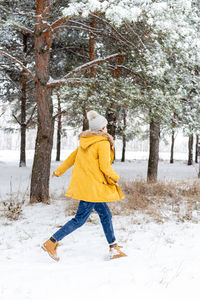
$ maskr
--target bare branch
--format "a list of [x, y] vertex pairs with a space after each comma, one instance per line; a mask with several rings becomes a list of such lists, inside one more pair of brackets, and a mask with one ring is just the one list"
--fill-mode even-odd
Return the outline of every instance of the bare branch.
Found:
[[53, 116], [54, 121], [58, 116], [59, 116], [64, 114], [68, 112], [65, 110], [62, 111]]
[[129, 68], [123, 65], [120, 65], [120, 68], [124, 68], [123, 69], [128, 71], [130, 74], [135, 76], [138, 77], [143, 80], [144, 78], [139, 74], [135, 72]]
[[79, 73], [80, 72], [88, 69], [95, 65], [104, 63], [107, 61], [111, 61], [109, 60], [115, 59], [119, 56], [126, 55], [122, 53], [117, 53], [112, 55], [111, 55], [107, 57], [103, 58], [96, 59], [91, 61], [76, 68], [70, 72], [65, 76], [61, 79], [56, 81], [56, 80], [51, 82], [50, 80], [48, 84], [47, 85], [48, 87], [52, 87], [56, 86], [63, 85], [67, 84], [69, 80], [75, 73]]
[[122, 42], [126, 45], [136, 48], [136, 46], [130, 41], [126, 39], [123, 35], [118, 32], [114, 26], [109, 23], [106, 19], [102, 18], [95, 14], [92, 14], [90, 15], [96, 18], [104, 23], [109, 27], [113, 30], [111, 31], [116, 35], [114, 35], [117, 40]]
[[12, 114], [15, 119], [20, 126], [23, 124], [17, 119], [17, 118], [14, 114]]
[[23, 63], [16, 58], [15, 58], [9, 54], [5, 52], [0, 50], [0, 54], [1, 54], [7, 57], [11, 60], [13, 61], [19, 65], [20, 65], [21, 68], [25, 70], [28, 76], [32, 78], [36, 83], [37, 81], [37, 79], [27, 67], [25, 67]]
[[97, 33], [99, 32], [91, 29], [90, 29], [82, 27], [69, 25], [61, 25], [63, 26], [59, 26], [53, 30], [55, 31], [61, 29], [67, 28], [72, 29], [82, 30], [85, 31], [93, 33], [96, 35], [96, 33]]
[[26, 127], [28, 127], [30, 123], [31, 122], [36, 109], [37, 105], [35, 105], [32, 112], [30, 117], [26, 124]]
[[147, 49], [139, 35], [136, 33], [130, 25], [126, 23], [125, 26], [125, 27], [133, 32], [137, 37], [143, 46], [145, 50], [146, 49]]
[[57, 21], [52, 24], [51, 23], [51, 28], [53, 31], [58, 27], [64, 23], [70, 18], [68, 17], [64, 17], [57, 20]]
[[94, 31], [95, 30], [97, 32], [102, 32], [102, 30], [99, 30], [95, 28], [94, 30], [94, 27], [92, 27], [80, 22], [72, 20], [69, 20], [69, 23], [71, 23], [85, 28], [89, 30]]

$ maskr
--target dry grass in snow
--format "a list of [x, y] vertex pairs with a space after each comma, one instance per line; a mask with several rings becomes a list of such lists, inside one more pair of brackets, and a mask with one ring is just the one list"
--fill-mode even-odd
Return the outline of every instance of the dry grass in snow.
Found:
[[[181, 181], [177, 182], [164, 182], [160, 181], [156, 183], [148, 183], [142, 180], [137, 181], [127, 182], [121, 182], [120, 185], [126, 198], [121, 201], [113, 202], [109, 203], [109, 207], [111, 208], [113, 215], [130, 215], [137, 212], [145, 214], [152, 220], [159, 222], [163, 222], [171, 220], [172, 218], [178, 221], [183, 221], [190, 220], [196, 223], [197, 219], [198, 210], [200, 203], [200, 186], [199, 181], [187, 182]], [[78, 206], [78, 201], [69, 199], [67, 201], [67, 215], [74, 215]]]

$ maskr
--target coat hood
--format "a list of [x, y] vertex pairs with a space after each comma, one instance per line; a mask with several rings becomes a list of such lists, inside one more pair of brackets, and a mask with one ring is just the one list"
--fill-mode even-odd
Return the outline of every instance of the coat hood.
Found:
[[87, 130], [85, 131], [84, 131], [79, 135], [80, 143], [81, 148], [86, 149], [93, 144], [94, 144], [101, 141], [108, 140], [110, 143], [112, 149], [114, 149], [114, 142], [113, 138], [110, 134], [102, 132], [96, 132], [88, 130]]

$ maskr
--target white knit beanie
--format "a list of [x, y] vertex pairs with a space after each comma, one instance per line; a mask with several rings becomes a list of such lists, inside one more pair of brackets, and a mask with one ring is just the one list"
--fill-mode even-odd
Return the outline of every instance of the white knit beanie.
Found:
[[87, 118], [89, 122], [89, 129], [92, 131], [99, 131], [105, 127], [106, 125], [107, 127], [108, 122], [105, 117], [104, 117], [100, 115], [95, 111], [92, 110], [87, 113]]

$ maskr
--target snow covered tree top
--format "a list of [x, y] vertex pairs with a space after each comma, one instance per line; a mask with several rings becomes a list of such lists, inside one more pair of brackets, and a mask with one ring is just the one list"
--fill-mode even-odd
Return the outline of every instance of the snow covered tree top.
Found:
[[77, 16], [87, 17], [93, 13], [104, 13], [106, 18], [111, 22], [117, 26], [119, 26], [125, 21], [132, 22], [136, 22], [141, 15], [143, 11], [147, 11], [153, 16], [160, 14], [164, 12], [169, 9], [178, 11], [187, 12], [191, 10], [192, 6], [192, 0], [171, 0], [166, 1], [140, 0], [105, 0], [107, 1], [99, 0], [86, 0], [82, 1], [78, 0], [71, 0], [68, 7], [63, 10], [64, 16], [70, 16], [68, 17]]
[[87, 17], [92, 13], [104, 13], [107, 19], [109, 20], [116, 25], [119, 26], [121, 25], [123, 21], [137, 21], [137, 20], [141, 13], [141, 8], [136, 5], [134, 5], [134, 2], [139, 2], [137, 1], [132, 1], [128, 0], [116, 1], [110, 0], [106, 1], [92, 0], [86, 0], [84, 1], [71, 1], [68, 7], [63, 10], [63, 14], [66, 16], [72, 17], [73, 16], [77, 16], [81, 15], [83, 17]]

